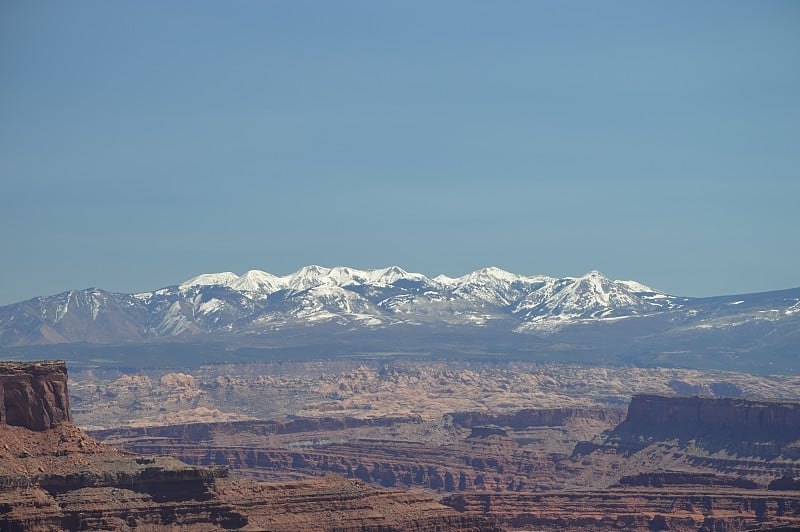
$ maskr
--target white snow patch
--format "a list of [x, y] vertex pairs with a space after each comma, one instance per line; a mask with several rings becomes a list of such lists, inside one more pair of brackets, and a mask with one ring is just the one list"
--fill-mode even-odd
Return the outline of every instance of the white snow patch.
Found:
[[656, 295], [650, 297], [665, 297], [665, 295], [660, 291], [638, 282], [631, 280], [625, 280], [623, 281], [616, 281], [616, 282], [626, 286], [631, 290], [635, 292], [640, 292], [653, 293]]
[[226, 286], [239, 279], [239, 276], [231, 272], [220, 272], [222, 273], [202, 274], [191, 279], [181, 284], [179, 288], [184, 289], [197, 286], [221, 285]]
[[221, 299], [213, 298], [201, 304], [198, 308], [198, 313], [203, 314], [210, 314], [216, 312], [220, 310], [224, 307], [224, 303]]

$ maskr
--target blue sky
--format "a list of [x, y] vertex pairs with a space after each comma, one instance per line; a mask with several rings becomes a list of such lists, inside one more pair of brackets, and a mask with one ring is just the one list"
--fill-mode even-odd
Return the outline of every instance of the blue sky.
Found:
[[579, 275], [596, 268], [612, 278], [631, 279], [680, 295], [730, 294], [800, 286], [800, 4], [792, 1], [558, 2], [305, 2], [295, 0], [266, 2], [0, 2], [0, 304], [92, 285], [118, 291], [147, 290], [173, 284], [203, 272], [261, 269], [283, 275], [309, 263], [373, 268], [394, 264], [430, 275], [460, 275], [488, 264], [527, 274]]

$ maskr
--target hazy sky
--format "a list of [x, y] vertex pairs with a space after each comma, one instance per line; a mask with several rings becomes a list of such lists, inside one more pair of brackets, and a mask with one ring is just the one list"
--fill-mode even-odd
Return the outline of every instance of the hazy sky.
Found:
[[679, 295], [729, 294], [800, 286], [800, 1], [543, 2], [395, 1], [63, 2], [4, 0], [0, 12], [0, 304], [92, 285], [116, 291], [148, 290], [180, 282], [201, 272], [263, 270], [282, 275], [308, 264], [370, 268], [396, 264], [415, 272], [456, 276], [489, 264], [526, 274], [579, 275], [596, 268], [612, 278], [636, 280]]

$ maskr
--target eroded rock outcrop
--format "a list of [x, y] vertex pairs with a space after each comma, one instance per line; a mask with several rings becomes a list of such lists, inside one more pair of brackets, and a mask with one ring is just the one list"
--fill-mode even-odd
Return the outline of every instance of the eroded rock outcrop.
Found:
[[[167, 456], [143, 456], [120, 452], [89, 439], [77, 428], [64, 424], [46, 431], [32, 432], [20, 427], [0, 426], [0, 459], [0, 530], [199, 530], [237, 529], [283, 531], [381, 531], [396, 530], [497, 532], [492, 519], [458, 512], [437, 502], [430, 494], [378, 490], [353, 479], [332, 475], [319, 479], [290, 482], [260, 483], [229, 475], [226, 468], [190, 466]], [[3, 444], [26, 452], [6, 451]]]
[[570, 419], [594, 420], [616, 425], [623, 420], [624, 414], [623, 410], [597, 407], [592, 408], [552, 408], [522, 409], [507, 413], [497, 414], [478, 411], [456, 412], [451, 415], [453, 424], [469, 428], [482, 425], [496, 425], [502, 427], [509, 427], [513, 429], [523, 429], [531, 427], [556, 426], [562, 426]]
[[661, 488], [675, 486], [701, 486], [711, 488], [717, 488], [726, 487], [746, 489], [756, 489], [760, 486], [751, 480], [708, 473], [701, 473], [682, 471], [657, 471], [622, 477], [619, 481], [619, 486], [651, 487]]
[[785, 402], [759, 401], [737, 398], [685, 397], [671, 397], [652, 395], [637, 395], [632, 398], [626, 419], [620, 429], [624, 429], [629, 425], [640, 427], [658, 427], [680, 433], [702, 431], [708, 433], [715, 431], [727, 434], [743, 434], [750, 438], [788, 438], [797, 439], [800, 435], [800, 404]]
[[64, 362], [26, 364], [0, 363], [4, 396], [3, 421], [0, 425], [0, 530], [188, 530], [245, 529], [290, 530], [386, 531], [393, 530], [497, 532], [492, 518], [463, 514], [437, 502], [430, 494], [379, 490], [339, 475], [297, 482], [261, 483], [229, 476], [227, 468], [188, 465], [168, 456], [145, 456], [124, 452], [94, 440], [70, 422]]
[[[671, 461], [680, 458], [681, 466], [677, 470], [708, 470], [738, 476], [760, 477], [763, 484], [781, 475], [800, 475], [800, 403], [742, 399], [738, 398], [678, 397], [647, 395], [633, 396], [624, 422], [589, 442], [582, 442], [575, 447], [573, 457], [606, 454], [624, 458], [628, 463], [638, 456], [650, 456], [651, 462], [655, 455], [672, 456]], [[662, 467], [673, 468], [667, 463], [662, 463]]]
[[788, 492], [782, 493], [752, 490], [718, 489], [653, 489], [628, 487], [624, 489], [556, 491], [535, 494], [529, 493], [467, 493], [448, 496], [443, 502], [465, 513], [494, 515], [502, 525], [515, 529], [590, 531], [603, 530], [634, 530], [638, 531], [665, 530], [687, 532], [737, 531], [761, 529], [775, 529], [796, 530], [800, 522], [800, 494]]
[[[385, 487], [424, 488], [441, 492], [482, 490], [517, 491], [528, 489], [551, 489], [559, 487], [555, 462], [570, 454], [576, 442], [617, 424], [624, 415], [623, 411], [598, 407], [588, 408], [525, 409], [494, 415], [476, 411], [445, 415], [441, 420], [424, 420], [417, 416], [394, 416], [362, 419], [346, 417], [290, 420], [285, 422], [256, 421], [123, 428], [91, 432], [98, 439], [139, 453], [165, 453], [178, 457], [186, 463], [201, 465], [223, 464], [259, 479], [292, 479], [321, 475], [332, 472]], [[503, 427], [481, 425], [494, 420]]]
[[54, 427], [60, 423], [71, 421], [67, 382], [67, 369], [64, 361], [44, 361], [31, 363], [9, 362], [0, 363], [0, 423], [9, 425], [25, 427], [32, 430], [43, 430]]
[[0, 514], [0, 530], [84, 530], [89, 529], [124, 530], [146, 525], [151, 528], [164, 526], [232, 528], [244, 526], [247, 522], [247, 516], [216, 495], [216, 484], [227, 476], [227, 469], [190, 466], [168, 456], [145, 457], [123, 452], [99, 443], [67, 421], [50, 429], [33, 431], [25, 427], [0, 424], [0, 501], [4, 502]]

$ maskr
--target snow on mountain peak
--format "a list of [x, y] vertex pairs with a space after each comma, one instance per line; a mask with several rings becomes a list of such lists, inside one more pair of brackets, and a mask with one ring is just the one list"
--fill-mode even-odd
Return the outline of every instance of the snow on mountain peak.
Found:
[[294, 273], [289, 275], [284, 278], [287, 282], [287, 288], [297, 291], [307, 290], [308, 289], [330, 281], [327, 277], [331, 270], [327, 268], [316, 265], [304, 266]]
[[195, 286], [222, 285], [228, 285], [239, 279], [239, 276], [231, 272], [220, 272], [222, 273], [202, 274], [197, 276], [181, 284], [179, 288], [183, 289]]
[[630, 280], [626, 280], [624, 281], [617, 281], [617, 282], [627, 286], [631, 290], [638, 293], [642, 293], [665, 294], [662, 291], [655, 289], [643, 284], [636, 281]]
[[465, 275], [462, 279], [469, 280], [483, 279], [484, 280], [488, 279], [509, 282], [509, 283], [519, 279], [521, 276], [507, 271], [497, 267], [485, 267]]
[[657, 299], [646, 294], [660, 294], [650, 288], [635, 282], [610, 280], [598, 271], [594, 270], [580, 277], [568, 277], [553, 281], [540, 290], [532, 292], [523, 298], [515, 307], [514, 313], [529, 322], [523, 328], [549, 327], [556, 322], [560, 323], [572, 319], [604, 319], [638, 315], [669, 307], [670, 303], [669, 298]]
[[322, 275], [327, 274], [331, 269], [317, 265], [309, 265], [301, 268], [295, 274], [308, 275]]
[[473, 301], [479, 301], [486, 304], [497, 306], [506, 306], [518, 300], [531, 290], [542, 283], [542, 278], [530, 278], [509, 272], [496, 267], [487, 267], [472, 272], [451, 281], [455, 294]]
[[[526, 276], [509, 272], [495, 266], [485, 267], [456, 278], [440, 275], [432, 280], [422, 274], [409, 272], [397, 266], [367, 270], [341, 266], [330, 268], [311, 264], [282, 277], [258, 270], [251, 270], [240, 276], [230, 272], [200, 275], [180, 285], [182, 292], [191, 287], [218, 285], [225, 286], [240, 293], [251, 301], [267, 301], [276, 291], [289, 290], [276, 301], [291, 301], [295, 294], [309, 292], [293, 303], [302, 306], [320, 307], [331, 313], [337, 307], [343, 312], [362, 311], [374, 304], [379, 308], [406, 309], [400, 313], [431, 312], [431, 305], [461, 300], [460, 305], [474, 305], [486, 309], [510, 309], [512, 314], [532, 323], [543, 320], [586, 319], [613, 318], [657, 311], [670, 305], [671, 297], [635, 281], [614, 281], [595, 269], [579, 277], [554, 278], [545, 276]], [[401, 280], [418, 282], [426, 286], [424, 294], [411, 286], [395, 284]], [[380, 300], [369, 297], [385, 298]]]
[[441, 274], [433, 278], [433, 281], [443, 286], [449, 286], [455, 283], [458, 279]]
[[429, 281], [429, 279], [422, 274], [410, 273], [397, 266], [392, 266], [382, 269], [370, 270], [368, 279], [371, 283], [383, 285], [390, 285], [402, 279], [405, 279], [421, 281]]
[[343, 267], [342, 266], [331, 268], [328, 274], [328, 278], [337, 286], [346, 286], [356, 284], [361, 284], [367, 279], [367, 272], [348, 267]]
[[283, 284], [281, 278], [267, 272], [256, 270], [251, 270], [226, 285], [233, 289], [251, 295], [265, 297], [282, 288]]

